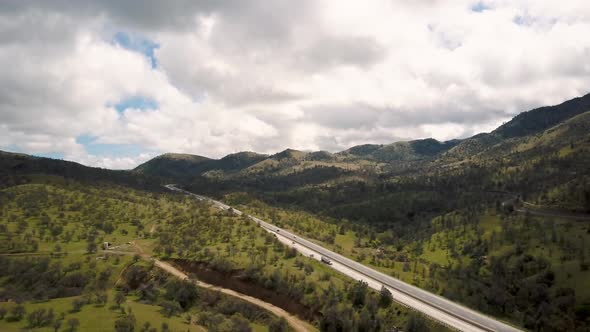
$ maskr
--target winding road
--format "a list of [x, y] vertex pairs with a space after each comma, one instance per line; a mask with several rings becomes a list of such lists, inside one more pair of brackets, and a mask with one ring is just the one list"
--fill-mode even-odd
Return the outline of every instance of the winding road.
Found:
[[[433, 319], [456, 330], [470, 332], [490, 331], [513, 332], [522, 331], [517, 328], [434, 294], [411, 285], [338, 254], [293, 233], [273, 225], [253, 216], [246, 216], [268, 231], [276, 235], [280, 241], [296, 249], [304, 255], [318, 260], [322, 257], [329, 258], [333, 264], [329, 265], [336, 270], [356, 280], [366, 281], [370, 287], [379, 291], [383, 285], [390, 290], [395, 301], [416, 310]], [[172, 184], [164, 186], [171, 190], [189, 195], [201, 201], [205, 201], [222, 210], [229, 210], [238, 215], [242, 215], [243, 213], [221, 202], [180, 189]]]

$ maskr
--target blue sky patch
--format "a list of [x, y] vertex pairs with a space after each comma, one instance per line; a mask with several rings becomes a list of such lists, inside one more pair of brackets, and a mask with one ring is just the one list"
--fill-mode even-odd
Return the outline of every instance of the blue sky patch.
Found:
[[530, 26], [533, 24], [534, 20], [532, 17], [526, 14], [522, 15], [516, 15], [513, 19], [513, 23], [514, 23], [520, 26]]
[[83, 145], [88, 154], [91, 154], [97, 156], [103, 156], [124, 157], [128, 156], [135, 157], [139, 155], [148, 151], [140, 145], [136, 144], [110, 144], [100, 143], [96, 141], [97, 137], [92, 136], [88, 135], [81, 135], [76, 138], [76, 143]]
[[64, 159], [64, 154], [60, 152], [45, 152], [41, 153], [29, 152], [23, 150], [18, 147], [17, 145], [12, 144], [8, 146], [7, 147], [7, 151], [11, 151], [17, 153], [22, 153], [29, 154], [34, 156], [50, 158], [55, 159]]
[[125, 32], [120, 31], [116, 33], [113, 37], [113, 43], [117, 44], [126, 49], [137, 52], [142, 54], [150, 61], [152, 69], [156, 68], [158, 64], [157, 59], [154, 54], [154, 50], [160, 46], [153, 41], [139, 36], [131, 35]]
[[64, 159], [64, 154], [60, 152], [48, 152], [46, 153], [32, 153], [32, 155], [36, 156], [49, 158], [56, 159]]
[[142, 96], [133, 96], [124, 99], [112, 106], [120, 113], [124, 112], [125, 110], [130, 108], [143, 110], [148, 109], [158, 109], [158, 103], [153, 99]]
[[479, 1], [471, 6], [471, 10], [475, 12], [480, 12], [480, 13], [491, 9], [491, 7], [483, 2], [484, 1]]

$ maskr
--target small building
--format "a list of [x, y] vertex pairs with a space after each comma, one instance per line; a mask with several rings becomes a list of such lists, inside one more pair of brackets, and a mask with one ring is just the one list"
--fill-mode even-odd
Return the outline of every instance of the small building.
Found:
[[103, 250], [105, 250], [109, 249], [109, 248], [111, 244], [108, 242], [104, 242], [103, 245]]

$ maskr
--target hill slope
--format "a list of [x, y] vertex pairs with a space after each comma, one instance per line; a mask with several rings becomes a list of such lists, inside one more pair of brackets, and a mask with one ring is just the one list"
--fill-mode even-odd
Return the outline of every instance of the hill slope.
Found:
[[23, 183], [31, 182], [35, 176], [55, 176], [89, 183], [106, 182], [129, 186], [135, 188], [161, 191], [161, 178], [156, 174], [150, 175], [140, 174], [122, 170], [111, 170], [86, 166], [73, 162], [48, 158], [31, 156], [23, 154], [0, 151], [0, 188]]
[[134, 169], [137, 173], [156, 175], [169, 178], [180, 178], [184, 177], [188, 174], [200, 173], [208, 169], [214, 160], [203, 156], [187, 154], [167, 153], [156, 157], [138, 166]]
[[208, 177], [233, 179], [248, 177], [253, 174], [278, 177], [317, 168], [333, 167], [344, 171], [357, 170], [378, 174], [396, 169], [402, 171], [421, 169], [429, 162], [439, 159], [449, 164], [470, 158], [500, 144], [519, 138], [536, 135], [558, 124], [590, 110], [590, 94], [570, 100], [558, 105], [542, 107], [522, 113], [490, 133], [482, 133], [466, 139], [441, 142], [431, 138], [382, 145], [378, 144], [368, 144], [356, 146], [334, 154], [323, 151], [307, 152], [288, 149], [270, 156], [248, 152], [232, 154], [218, 160], [192, 155], [166, 154], [155, 158], [139, 166], [135, 170], [142, 173], [184, 180], [203, 175]]
[[590, 94], [586, 94], [585, 96], [576, 98], [554, 106], [546, 106], [521, 113], [516, 116], [510, 121], [499, 127], [490, 133], [484, 133], [476, 135], [463, 141], [449, 151], [448, 156], [456, 158], [464, 158], [474, 154], [483, 152], [488, 148], [505, 140], [533, 135], [540, 133], [560, 123], [590, 110]]

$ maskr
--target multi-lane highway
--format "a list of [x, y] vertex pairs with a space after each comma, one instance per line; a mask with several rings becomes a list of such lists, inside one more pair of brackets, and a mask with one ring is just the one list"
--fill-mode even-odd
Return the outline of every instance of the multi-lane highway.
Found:
[[[361, 264], [320, 246], [293, 233], [277, 227], [258, 218], [248, 215], [249, 218], [268, 231], [274, 233], [279, 240], [293, 247], [305, 255], [318, 259], [323, 256], [331, 260], [333, 268], [357, 280], [366, 281], [373, 289], [380, 289], [383, 285], [391, 291], [395, 301], [412, 308], [452, 328], [462, 331], [500, 331], [515, 332], [520, 330], [507, 324], [436, 295], [411, 285]], [[203, 201], [207, 201], [220, 209], [227, 210], [231, 209], [236, 215], [242, 215], [243, 213], [221, 202], [177, 188], [173, 185], [165, 185], [168, 189], [184, 193]]]

